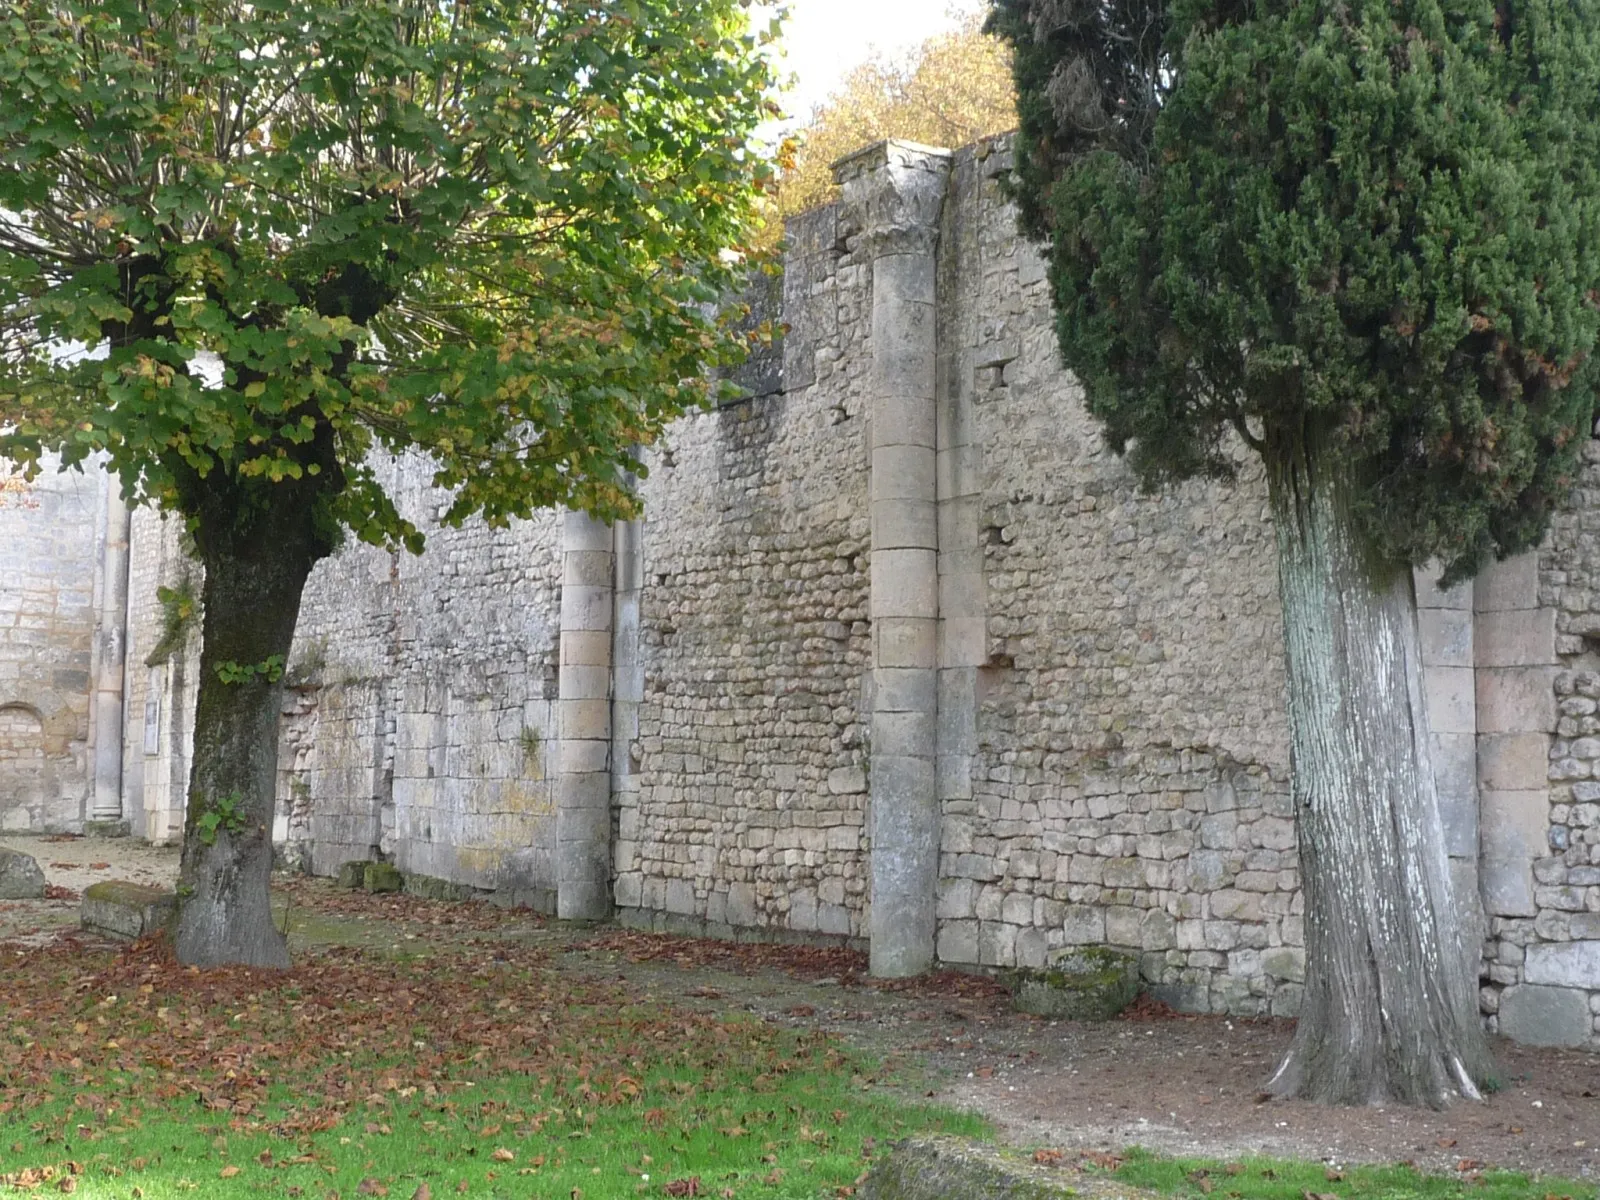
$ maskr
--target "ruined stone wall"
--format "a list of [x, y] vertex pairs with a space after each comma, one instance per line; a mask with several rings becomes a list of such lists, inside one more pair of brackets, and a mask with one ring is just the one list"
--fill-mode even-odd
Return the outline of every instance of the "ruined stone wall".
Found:
[[1128, 467], [1104, 446], [1075, 380], [1060, 368], [1044, 263], [1016, 234], [1014, 211], [1001, 197], [997, 175], [1010, 164], [1004, 145], [956, 155], [941, 248], [943, 402], [976, 449], [979, 511], [970, 537], [980, 553], [986, 637], [974, 682], [975, 740], [966, 786], [943, 796], [938, 950], [944, 962], [1040, 966], [1049, 951], [1079, 943], [1108, 944], [1143, 952], [1146, 981], [1183, 1008], [1294, 1012], [1303, 973], [1301, 909], [1287, 771], [1284, 675], [1274, 549], [1263, 480], [1243, 455], [1237, 483], [1191, 483], [1159, 495], [1140, 493]]
[[1500, 1032], [1526, 1042], [1571, 1045], [1600, 1040], [1600, 519], [1600, 440], [1590, 440], [1570, 502], [1557, 516], [1541, 550], [1498, 565], [1479, 576], [1477, 704], [1481, 730], [1487, 724], [1496, 735], [1480, 734], [1480, 781], [1483, 785], [1485, 901], [1490, 917], [1484, 969], [1483, 1006]]
[[96, 620], [94, 591], [105, 498], [105, 478], [97, 472], [57, 472], [51, 463], [37, 479], [27, 483], [0, 462], [0, 832], [50, 832], [80, 830], [89, 779], [87, 748], [90, 731], [91, 662]]
[[[428, 533], [428, 549], [420, 559], [352, 542], [316, 568], [307, 588], [287, 673], [288, 686], [280, 742], [276, 841], [289, 864], [331, 875], [344, 860], [383, 857], [410, 872], [548, 907], [553, 898], [553, 807], [545, 751], [552, 738], [559, 564], [555, 517], [548, 515], [499, 531], [477, 524], [458, 530], [437, 525], [445, 498], [431, 487], [426, 463], [412, 457], [379, 464], [385, 484], [403, 512]], [[130, 599], [130, 693], [125, 762], [131, 764], [125, 802], [144, 836], [163, 841], [181, 837], [199, 638], [184, 635], [154, 667], [145, 662], [168, 628], [156, 589], [186, 580], [198, 596], [203, 572], [182, 550], [176, 522], [136, 513]]]
[[840, 247], [836, 211], [830, 207], [792, 222], [783, 294], [783, 387], [674, 425], [664, 449], [647, 459], [638, 648], [643, 684], [636, 736], [625, 749], [636, 761], [636, 791], [621, 793], [615, 856], [617, 906], [693, 924], [861, 937], [866, 894], [866, 757], [863, 682], [868, 657], [867, 448], [862, 397], [865, 273]]

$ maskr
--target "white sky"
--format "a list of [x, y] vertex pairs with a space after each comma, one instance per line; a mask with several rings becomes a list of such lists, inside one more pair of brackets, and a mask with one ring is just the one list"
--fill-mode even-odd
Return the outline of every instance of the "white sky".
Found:
[[[894, 57], [955, 24], [959, 14], [979, 8], [984, 0], [784, 0], [790, 12], [783, 33], [786, 55], [779, 66], [796, 76], [794, 88], [781, 98], [792, 120], [804, 120], [814, 106], [823, 101], [849, 70], [880, 50]], [[772, 10], [772, 3], [760, 7]]]

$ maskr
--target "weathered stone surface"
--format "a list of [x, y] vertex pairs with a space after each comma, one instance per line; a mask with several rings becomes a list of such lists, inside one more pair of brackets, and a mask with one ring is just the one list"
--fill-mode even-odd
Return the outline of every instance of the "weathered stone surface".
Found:
[[1140, 966], [1138, 957], [1098, 947], [1091, 947], [1056, 956], [1044, 969], [1020, 969], [1007, 973], [1014, 1005], [1018, 1010], [1056, 1019], [1103, 1020], [1116, 1016], [1136, 997], [1139, 986]]
[[83, 929], [132, 940], [164, 930], [176, 916], [177, 898], [171, 891], [123, 881], [108, 880], [93, 884], [83, 892], [80, 919]]
[[1532, 945], [1527, 947], [1523, 970], [1523, 978], [1527, 983], [1555, 985], [1559, 987], [1587, 989], [1600, 991], [1600, 939]]
[[1578, 988], [1529, 985], [1523, 984], [1507, 988], [1499, 993], [1497, 1010], [1500, 1033], [1523, 1044], [1543, 1046], [1580, 1046], [1586, 1044], [1594, 1033], [1587, 992]]
[[897, 1145], [874, 1165], [857, 1193], [865, 1200], [1051, 1200], [1058, 1197], [1081, 1197], [1087, 1200], [1154, 1200], [1153, 1194], [1129, 1186], [1109, 1177], [1084, 1174], [1069, 1167], [1038, 1161], [1023, 1151], [951, 1137], [917, 1137]]
[[338, 886], [350, 890], [358, 890], [364, 887], [366, 869], [370, 864], [368, 860], [349, 860], [339, 865], [337, 876]]
[[366, 863], [363, 873], [363, 886], [366, 891], [373, 893], [390, 893], [402, 891], [405, 881], [401, 871], [392, 864], [379, 862]]
[[0, 900], [38, 899], [45, 895], [46, 881], [41, 868], [33, 857], [15, 850], [0, 847]]

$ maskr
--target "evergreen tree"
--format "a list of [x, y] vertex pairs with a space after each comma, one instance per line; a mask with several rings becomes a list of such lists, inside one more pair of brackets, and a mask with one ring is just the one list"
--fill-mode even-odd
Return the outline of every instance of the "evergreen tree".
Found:
[[1021, 122], [1013, 184], [1025, 234], [1049, 243], [1060, 345], [1108, 439], [1148, 484], [1229, 473], [1229, 440], [1242, 437], [1264, 460], [1276, 528], [1288, 669], [1293, 786], [1306, 905], [1307, 981], [1299, 1031], [1270, 1088], [1326, 1101], [1443, 1104], [1453, 1092], [1471, 1096], [1493, 1081], [1460, 921], [1446, 868], [1419, 677], [1412, 564], [1442, 562], [1449, 582], [1471, 576], [1486, 560], [1535, 546], [1566, 490], [1595, 415], [1600, 287], [1600, 4], [1580, 0], [996, 0], [990, 26], [1014, 45]]

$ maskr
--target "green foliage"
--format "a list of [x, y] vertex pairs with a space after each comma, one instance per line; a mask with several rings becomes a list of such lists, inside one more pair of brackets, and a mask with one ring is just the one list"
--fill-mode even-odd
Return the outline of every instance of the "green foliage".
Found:
[[348, 528], [366, 541], [421, 547], [421, 534], [397, 512], [368, 459], [372, 449], [424, 452], [452, 497], [447, 522], [479, 512], [493, 524], [557, 503], [612, 516], [631, 511], [629, 450], [716, 388], [709, 371], [741, 353], [710, 312], [735, 283], [739, 247], [766, 169], [745, 147], [765, 109], [769, 72], [740, 0], [510, 1], [441, 6], [416, 0], [17, 0], [0, 8], [0, 430], [0, 454], [33, 469], [50, 449], [72, 464], [103, 451], [130, 495], [185, 514], [203, 558], [220, 541], [272, 538], [286, 503], [314, 513], [320, 555]]
[[161, 634], [145, 661], [147, 666], [157, 666], [169, 660], [172, 654], [182, 643], [192, 625], [199, 606], [192, 579], [186, 575], [180, 579], [174, 587], [158, 586], [156, 595], [162, 611]]
[[1600, 261], [1600, 6], [1593, 0], [1111, 0], [997, 0], [990, 25], [1014, 44], [1021, 124], [1014, 186], [1026, 233], [1050, 241], [1060, 346], [1111, 440], [1149, 483], [1231, 471], [1234, 433], [1260, 448], [1306, 445], [1357, 483], [1362, 526], [1381, 555], [1416, 562], [1439, 557], [1459, 578], [1485, 561], [1535, 544], [1566, 488], [1595, 412]]
[[236, 685], [249, 683], [259, 679], [268, 683], [276, 683], [284, 677], [285, 659], [283, 655], [273, 655], [258, 663], [242, 664], [231, 661], [218, 662], [215, 666], [215, 672], [223, 684]]
[[214, 844], [219, 830], [224, 830], [236, 836], [244, 832], [249, 822], [243, 810], [244, 801], [241, 795], [236, 792], [212, 799], [205, 811], [200, 814], [195, 823], [196, 832], [202, 842], [208, 845]]

